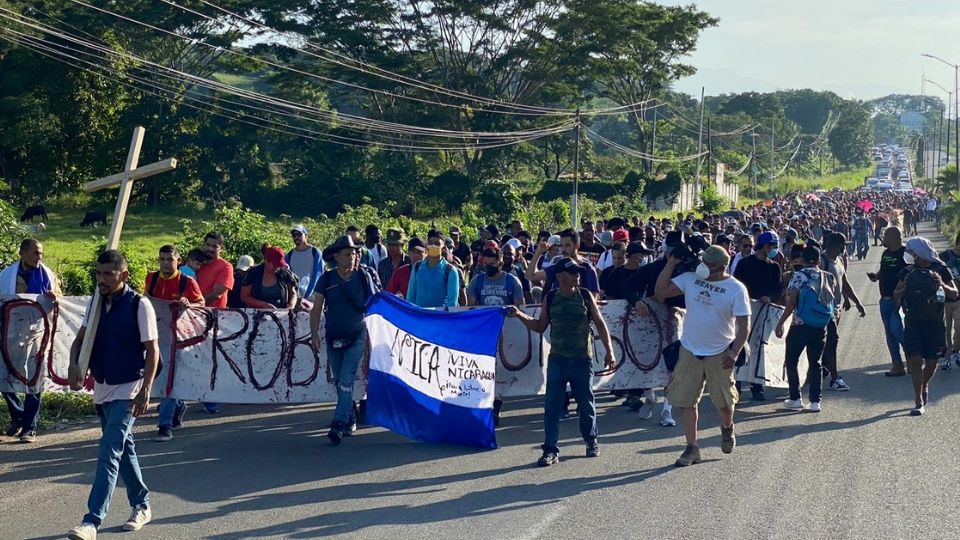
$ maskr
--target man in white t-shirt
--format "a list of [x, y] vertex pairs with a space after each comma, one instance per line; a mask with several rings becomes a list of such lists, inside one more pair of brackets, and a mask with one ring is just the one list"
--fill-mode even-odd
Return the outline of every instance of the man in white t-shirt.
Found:
[[721, 418], [722, 453], [731, 453], [736, 444], [733, 419], [735, 406], [738, 400], [733, 373], [734, 367], [748, 337], [751, 310], [746, 286], [727, 273], [730, 257], [726, 250], [718, 246], [711, 246], [704, 251], [696, 272], [687, 272], [672, 278], [677, 265], [683, 261], [673, 253], [656, 281], [655, 300], [662, 303], [668, 298], [684, 295], [686, 304], [679, 358], [666, 395], [672, 406], [681, 409], [681, 416], [687, 447], [676, 463], [678, 467], [691, 465], [701, 461], [697, 440], [698, 406], [704, 390], [704, 382]]
[[[132, 513], [122, 529], [129, 531], [138, 530], [151, 520], [148, 488], [144, 483], [138, 462], [132, 430], [135, 418], [147, 412], [153, 382], [159, 366], [158, 335], [155, 310], [149, 300], [135, 292], [126, 285], [129, 275], [127, 262], [122, 254], [114, 249], [102, 253], [97, 260], [97, 279], [99, 292], [103, 298], [99, 322], [90, 355], [89, 371], [95, 379], [94, 400], [102, 429], [96, 473], [88, 502], [88, 511], [79, 526], [69, 531], [68, 538], [75, 540], [95, 540], [98, 530], [107, 513], [118, 475], [123, 479]], [[92, 306], [88, 306], [84, 320], [71, 349], [70, 385], [75, 391], [82, 388], [87, 373], [80, 373], [78, 361]]]

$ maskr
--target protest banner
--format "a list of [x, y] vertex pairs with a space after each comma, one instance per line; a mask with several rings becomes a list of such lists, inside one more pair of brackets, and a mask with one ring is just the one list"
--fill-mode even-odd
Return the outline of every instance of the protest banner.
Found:
[[[226, 403], [268, 403], [335, 402], [336, 395], [324, 345], [314, 352], [309, 339], [309, 313], [283, 310], [225, 309], [193, 308], [174, 312], [168, 302], [155, 302], [164, 370], [154, 385], [154, 395]], [[70, 347], [81, 324], [88, 297], [62, 297], [54, 304], [33, 296], [0, 298], [0, 309], [4, 357], [0, 367], [0, 385], [9, 390], [23, 391], [27, 384], [44, 384], [47, 389], [62, 389], [66, 385]], [[641, 318], [623, 300], [604, 303], [599, 307], [611, 333], [616, 361], [613, 369], [604, 368], [605, 352], [600, 343], [594, 339], [594, 386], [597, 391], [661, 387], [670, 380], [662, 358], [663, 347], [678, 339], [682, 312], [652, 303], [651, 316]], [[506, 319], [496, 352], [496, 397], [530, 396], [543, 394], [550, 347], [549, 331], [543, 336], [530, 332], [515, 319]], [[738, 370], [738, 380], [762, 380], [767, 386], [786, 387], [783, 371], [784, 343], [771, 335], [781, 308], [773, 306], [763, 307], [755, 304], [750, 368], [761, 366], [759, 371]], [[364, 395], [369, 364], [369, 347], [355, 385], [355, 395]], [[539, 305], [523, 307], [530, 316], [539, 317]], [[445, 332], [442, 323], [432, 331]]]
[[[778, 322], [784, 311], [784, 307], [773, 303], [764, 304], [756, 300], [751, 300], [751, 318], [750, 331], [747, 343], [749, 357], [745, 365], [738, 367], [735, 373], [735, 379], [740, 382], [761, 385], [773, 388], [788, 388], [785, 366], [785, 357], [786, 345], [784, 339], [776, 337], [775, 330]], [[805, 380], [808, 364], [804, 355], [800, 361], [799, 367], [802, 385]], [[785, 329], [790, 329], [791, 319], [785, 321]]]

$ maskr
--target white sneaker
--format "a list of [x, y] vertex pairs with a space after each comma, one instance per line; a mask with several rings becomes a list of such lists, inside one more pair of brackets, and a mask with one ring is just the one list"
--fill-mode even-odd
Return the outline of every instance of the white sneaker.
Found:
[[802, 398], [801, 399], [793, 400], [790, 399], [784, 400], [784, 406], [786, 409], [800, 411], [804, 410], [804, 404]]
[[818, 413], [822, 410], [820, 402], [811, 402], [809, 405], [809, 409], [807, 409], [811, 412]]
[[676, 422], [673, 418], [671, 409], [663, 409], [661, 416], [660, 422], [661, 426], [667, 427], [671, 427], [676, 426]]
[[80, 525], [70, 530], [67, 536], [69, 540], [96, 540], [97, 534], [97, 528], [93, 524], [87, 523], [81, 523]]
[[149, 507], [137, 507], [133, 509], [130, 517], [122, 527], [126, 531], [135, 531], [140, 530], [142, 526], [150, 522], [152, 518], [152, 513]]

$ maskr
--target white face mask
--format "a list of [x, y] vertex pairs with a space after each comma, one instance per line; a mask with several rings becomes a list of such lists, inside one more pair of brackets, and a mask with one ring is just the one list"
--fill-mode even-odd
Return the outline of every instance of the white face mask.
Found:
[[913, 255], [909, 252], [905, 252], [903, 257], [904, 259], [905, 264], [909, 265], [913, 265], [915, 263], [915, 259]]
[[706, 264], [701, 262], [697, 267], [695, 272], [698, 278], [703, 279], [707, 279], [711, 274], [711, 270]]

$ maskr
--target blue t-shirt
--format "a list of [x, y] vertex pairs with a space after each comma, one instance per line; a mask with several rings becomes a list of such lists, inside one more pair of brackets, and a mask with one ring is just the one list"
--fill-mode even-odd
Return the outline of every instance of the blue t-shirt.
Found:
[[[599, 283], [597, 273], [591, 264], [585, 261], [580, 261], [580, 281], [579, 286], [588, 290], [594, 294], [599, 294]], [[558, 286], [556, 278], [557, 267], [552, 265], [544, 269], [546, 276], [546, 284], [544, 293]]]
[[485, 274], [481, 274], [473, 278], [469, 285], [467, 293], [469, 298], [477, 299], [477, 305], [490, 306], [519, 305], [523, 303], [523, 293], [522, 286], [518, 278], [514, 275], [501, 272], [500, 278], [495, 279], [489, 277]]

